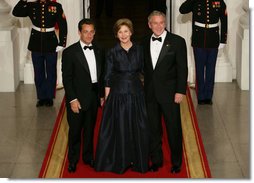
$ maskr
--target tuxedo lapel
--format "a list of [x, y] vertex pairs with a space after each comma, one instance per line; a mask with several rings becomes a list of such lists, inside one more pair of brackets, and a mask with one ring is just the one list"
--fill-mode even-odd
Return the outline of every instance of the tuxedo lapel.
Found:
[[84, 68], [88, 73], [90, 73], [88, 63], [83, 51], [81, 47], [79, 41], [76, 46], [77, 46], [77, 50], [76, 55], [79, 61]]
[[94, 48], [95, 59], [96, 63], [97, 77], [98, 79], [100, 77], [101, 73], [101, 64], [99, 55], [101, 54], [99, 50], [96, 45], [93, 44]]
[[167, 34], [164, 41], [163, 45], [161, 49], [161, 51], [159, 55], [158, 62], [157, 60], [156, 66], [160, 64], [160, 63], [163, 59], [166, 54], [170, 49], [171, 48], [170, 43], [170, 33], [167, 32]]
[[146, 47], [145, 49], [148, 51], [146, 52], [150, 54], [147, 56], [149, 61], [148, 62], [149, 65], [152, 69], [153, 71], [153, 66], [151, 53], [150, 48], [151, 47], [150, 44], [150, 35], [147, 39], [145, 44], [143, 44], [147, 46]]

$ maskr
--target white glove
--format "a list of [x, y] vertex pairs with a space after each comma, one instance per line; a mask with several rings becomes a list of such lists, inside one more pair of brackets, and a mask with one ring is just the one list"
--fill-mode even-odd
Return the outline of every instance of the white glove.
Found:
[[56, 48], [56, 52], [58, 52], [64, 49], [64, 47], [62, 46], [57, 46]]
[[222, 43], [219, 44], [219, 49], [223, 49], [224, 48], [226, 44]]

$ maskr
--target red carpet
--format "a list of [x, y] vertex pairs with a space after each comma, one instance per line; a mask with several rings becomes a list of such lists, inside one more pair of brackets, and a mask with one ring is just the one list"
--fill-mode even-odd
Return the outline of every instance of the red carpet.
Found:
[[[96, 172], [91, 168], [82, 163], [81, 159], [77, 166], [77, 171], [74, 173], [68, 173], [67, 168], [68, 167], [67, 152], [68, 126], [66, 118], [65, 102], [63, 100], [55, 125], [48, 148], [41, 169], [39, 176], [41, 178], [210, 178], [211, 175], [200, 134], [194, 109], [189, 90], [188, 89], [186, 97], [181, 105], [181, 111], [183, 134], [183, 146], [184, 148], [182, 169], [179, 174], [171, 174], [169, 170], [171, 166], [171, 163], [169, 157], [170, 151], [168, 147], [165, 128], [164, 128], [163, 143], [164, 161], [164, 165], [157, 173], [150, 172], [143, 174], [129, 170], [122, 175], [106, 172], [100, 173]], [[95, 130], [95, 144], [97, 139], [99, 124], [100, 123], [102, 110], [99, 108], [97, 123]]]

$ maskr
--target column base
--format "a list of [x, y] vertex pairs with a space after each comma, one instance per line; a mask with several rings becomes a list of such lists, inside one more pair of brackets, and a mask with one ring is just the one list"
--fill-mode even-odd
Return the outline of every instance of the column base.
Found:
[[17, 33], [17, 29], [13, 26], [11, 27], [7, 27], [3, 29], [0, 29], [0, 53], [1, 57], [0, 62], [0, 92], [15, 92], [17, 87], [18, 87], [20, 81], [19, 74], [19, 58], [17, 57], [18, 53], [19, 50], [17, 46], [18, 44]]
[[32, 63], [25, 63], [24, 68], [24, 84], [34, 84], [34, 71]]
[[233, 71], [231, 63], [230, 63], [226, 57], [220, 57], [216, 59], [218, 60], [217, 61], [215, 73], [215, 82], [232, 82], [233, 78]]

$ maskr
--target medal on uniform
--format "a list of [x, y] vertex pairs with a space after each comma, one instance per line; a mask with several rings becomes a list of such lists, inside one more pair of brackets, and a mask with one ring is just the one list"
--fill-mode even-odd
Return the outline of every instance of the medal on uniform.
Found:
[[55, 6], [49, 6], [48, 9], [49, 12], [52, 13], [56, 13], [57, 11]]
[[214, 8], [220, 8], [220, 1], [214, 1], [216, 2], [212, 2], [213, 9]]

